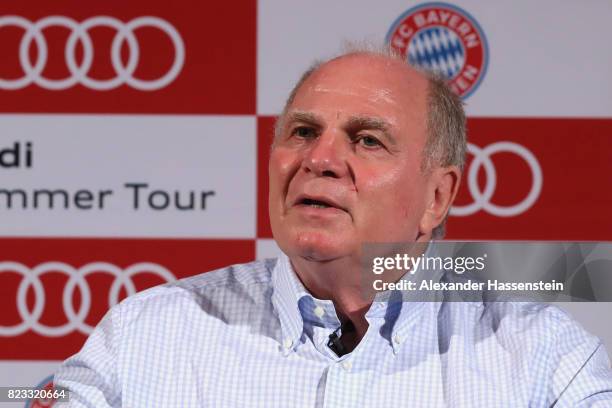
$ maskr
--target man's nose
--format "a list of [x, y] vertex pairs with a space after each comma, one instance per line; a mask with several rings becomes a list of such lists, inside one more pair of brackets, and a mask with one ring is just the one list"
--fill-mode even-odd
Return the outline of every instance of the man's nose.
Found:
[[340, 178], [346, 175], [348, 171], [346, 160], [348, 152], [348, 141], [345, 136], [336, 133], [331, 131], [326, 131], [319, 136], [311, 145], [304, 159], [303, 166], [306, 171], [310, 171], [314, 173], [318, 176], [327, 177]]

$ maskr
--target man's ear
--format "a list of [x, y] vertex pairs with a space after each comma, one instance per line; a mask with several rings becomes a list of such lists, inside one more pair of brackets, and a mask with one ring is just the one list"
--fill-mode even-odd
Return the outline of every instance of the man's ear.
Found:
[[425, 211], [422, 218], [419, 226], [421, 234], [430, 235], [433, 230], [443, 222], [457, 194], [461, 178], [461, 172], [457, 166], [449, 166], [447, 167], [438, 167], [432, 170], [429, 176], [427, 191], [427, 199]]

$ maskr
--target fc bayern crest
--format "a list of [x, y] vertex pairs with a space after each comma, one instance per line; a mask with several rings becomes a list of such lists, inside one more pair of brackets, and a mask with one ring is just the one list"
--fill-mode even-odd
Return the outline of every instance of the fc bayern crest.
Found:
[[465, 99], [475, 91], [485, 76], [488, 62], [488, 48], [486, 38], [480, 26], [470, 14], [456, 6], [444, 3], [436, 2], [422, 4], [406, 11], [394, 22], [386, 36], [386, 41], [392, 48], [406, 57], [410, 64], [429, 70], [439, 72], [448, 78], [451, 88], [460, 96]]

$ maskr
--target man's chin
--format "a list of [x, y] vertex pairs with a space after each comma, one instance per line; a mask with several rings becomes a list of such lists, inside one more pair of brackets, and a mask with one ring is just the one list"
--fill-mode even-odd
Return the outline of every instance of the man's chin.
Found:
[[296, 256], [313, 261], [324, 262], [340, 258], [349, 254], [349, 248], [347, 248], [347, 240], [338, 235], [325, 232], [320, 232], [301, 232], [295, 235], [290, 241], [288, 247], [285, 252], [291, 256]]

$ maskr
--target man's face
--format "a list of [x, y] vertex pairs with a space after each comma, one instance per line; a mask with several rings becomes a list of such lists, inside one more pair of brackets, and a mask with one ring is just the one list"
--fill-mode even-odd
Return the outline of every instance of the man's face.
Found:
[[270, 185], [270, 216], [273, 235], [282, 250], [290, 256], [300, 256], [312, 260], [325, 261], [359, 254], [364, 242], [413, 242], [422, 232], [421, 223], [428, 199], [427, 177], [421, 170], [422, 154], [426, 139], [427, 99], [427, 79], [397, 62], [370, 55], [353, 55], [331, 61], [319, 69], [301, 86], [287, 111], [280, 134], [273, 148], [269, 165]]

